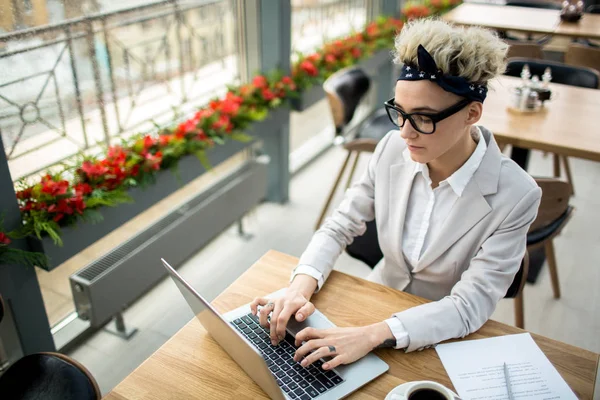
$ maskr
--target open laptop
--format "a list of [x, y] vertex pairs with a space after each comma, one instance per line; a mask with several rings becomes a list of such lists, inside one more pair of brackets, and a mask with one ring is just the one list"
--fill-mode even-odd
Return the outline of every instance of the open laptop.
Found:
[[[346, 396], [388, 370], [389, 366], [374, 354], [369, 354], [353, 364], [341, 366], [329, 371], [322, 370], [323, 359], [306, 368], [292, 359], [295, 352], [294, 337], [297, 332], [309, 326], [319, 329], [328, 329], [336, 326], [318, 310], [303, 322], [298, 322], [292, 319], [288, 324], [286, 338], [276, 347], [270, 343], [269, 332], [260, 326], [257, 317], [252, 315], [249, 303], [223, 315], [218, 312], [164, 260], [160, 259], [196, 316], [204, 327], [217, 342], [264, 391], [273, 399], [338, 399]], [[276, 298], [284, 293], [284, 289], [267, 297]]]

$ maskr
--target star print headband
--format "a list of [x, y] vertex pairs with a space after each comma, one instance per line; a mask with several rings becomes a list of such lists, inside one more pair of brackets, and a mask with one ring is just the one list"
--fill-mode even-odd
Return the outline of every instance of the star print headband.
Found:
[[422, 45], [419, 45], [417, 52], [418, 60], [418, 66], [406, 64], [402, 68], [398, 80], [406, 80], [410, 81], [423, 80], [427, 79], [437, 84], [444, 90], [473, 101], [483, 102], [487, 94], [487, 87], [484, 85], [480, 85], [469, 81], [462, 77], [448, 75], [444, 75], [437, 66], [433, 58]]

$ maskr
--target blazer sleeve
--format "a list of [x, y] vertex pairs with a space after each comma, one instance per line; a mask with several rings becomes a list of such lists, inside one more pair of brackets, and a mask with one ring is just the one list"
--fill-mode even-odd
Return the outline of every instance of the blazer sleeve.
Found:
[[377, 166], [384, 148], [392, 135], [398, 131], [390, 131], [378, 144], [370, 159], [366, 170], [358, 182], [346, 191], [344, 199], [339, 206], [314, 235], [300, 258], [299, 265], [306, 265], [314, 268], [322, 274], [324, 281], [326, 281], [337, 259], [346, 246], [352, 243], [354, 237], [361, 236], [366, 231], [366, 222], [373, 220], [375, 216], [374, 210], [375, 178]]
[[408, 333], [410, 342], [406, 352], [420, 350], [448, 339], [461, 338], [479, 329], [489, 318], [495, 309], [498, 302], [504, 297], [518, 270], [526, 250], [526, 235], [529, 227], [536, 217], [541, 197], [541, 189], [535, 186], [515, 206], [493, 234], [485, 241], [467, 269], [452, 289], [450, 295], [438, 301], [424, 304], [393, 315], [402, 322]]

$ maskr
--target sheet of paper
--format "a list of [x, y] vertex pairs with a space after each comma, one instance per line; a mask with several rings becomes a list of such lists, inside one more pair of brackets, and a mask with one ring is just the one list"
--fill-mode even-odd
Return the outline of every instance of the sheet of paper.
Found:
[[513, 399], [559, 400], [576, 399], [575, 395], [528, 333], [477, 340], [473, 340], [437, 345], [436, 350], [441, 360], [460, 397], [464, 400], [509, 400], [507, 383], [504, 372], [504, 363], [507, 364]]

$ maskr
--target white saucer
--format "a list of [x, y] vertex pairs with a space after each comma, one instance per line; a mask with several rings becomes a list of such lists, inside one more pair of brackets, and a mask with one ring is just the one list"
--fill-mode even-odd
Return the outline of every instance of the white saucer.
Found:
[[[395, 395], [404, 396], [407, 389], [411, 386], [417, 383], [423, 382], [425, 381], [410, 381], [412, 382], [407, 382], [396, 387], [391, 391], [388, 394], [385, 398], [385, 400], [392, 400], [392, 397], [395, 393]], [[454, 395], [456, 399], [460, 399], [460, 398], [456, 393], [449, 389], [446, 390], [448, 390]]]

